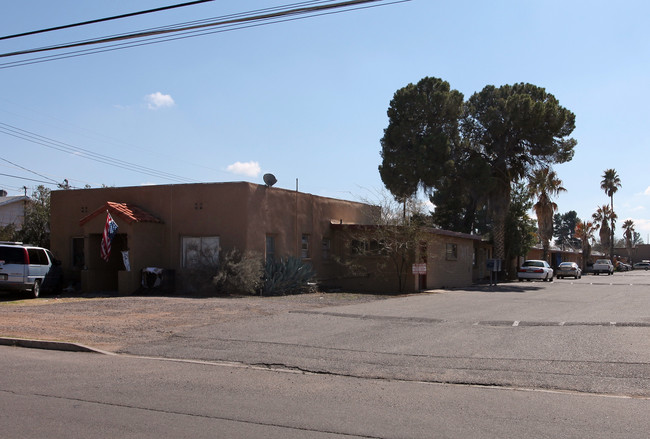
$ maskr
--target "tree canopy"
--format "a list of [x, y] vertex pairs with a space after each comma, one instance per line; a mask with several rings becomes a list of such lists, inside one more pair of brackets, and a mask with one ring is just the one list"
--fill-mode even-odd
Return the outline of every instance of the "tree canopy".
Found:
[[31, 201], [26, 205], [24, 223], [19, 233], [19, 237], [23, 242], [44, 247], [49, 247], [50, 237], [50, 190], [40, 184], [33, 193]]
[[381, 140], [382, 163], [379, 167], [381, 178], [388, 190], [398, 199], [413, 196], [420, 187], [433, 194], [436, 209], [448, 210], [443, 217], [454, 218], [449, 214], [455, 211], [458, 218], [472, 212], [471, 228], [475, 225], [474, 215], [485, 207], [491, 220], [496, 258], [505, 258], [505, 223], [510, 204], [512, 184], [526, 179], [536, 169], [572, 160], [576, 141], [569, 137], [575, 127], [575, 115], [560, 105], [557, 99], [543, 88], [524, 83], [497, 87], [489, 85], [465, 101], [463, 95], [439, 78], [425, 77], [416, 84], [410, 84], [395, 93], [388, 110], [389, 123]]
[[562, 214], [558, 213], [554, 215], [553, 221], [554, 223], [554, 233], [557, 238], [554, 244], [561, 246], [569, 246], [575, 249], [580, 248], [580, 240], [574, 236], [576, 226], [580, 219], [578, 216], [576, 211], [572, 210]]

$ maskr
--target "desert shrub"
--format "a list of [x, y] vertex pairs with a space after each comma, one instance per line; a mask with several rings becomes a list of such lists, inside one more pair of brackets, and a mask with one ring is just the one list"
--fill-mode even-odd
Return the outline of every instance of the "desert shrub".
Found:
[[237, 249], [233, 249], [224, 255], [218, 266], [217, 274], [211, 279], [218, 293], [239, 294], [255, 294], [259, 291], [263, 284], [264, 265], [262, 256], [254, 252], [249, 252], [243, 253]]
[[301, 294], [315, 291], [316, 285], [312, 282], [315, 277], [315, 273], [310, 264], [304, 263], [301, 259], [294, 257], [289, 257], [276, 260], [268, 260], [265, 266], [263, 292], [264, 295], [278, 295]]

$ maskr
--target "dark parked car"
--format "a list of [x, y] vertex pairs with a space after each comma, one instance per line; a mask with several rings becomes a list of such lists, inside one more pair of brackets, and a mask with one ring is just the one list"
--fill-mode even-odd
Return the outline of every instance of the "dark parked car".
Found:
[[618, 262], [616, 266], [616, 270], [619, 271], [628, 271], [632, 270], [632, 266], [628, 264], [622, 262]]

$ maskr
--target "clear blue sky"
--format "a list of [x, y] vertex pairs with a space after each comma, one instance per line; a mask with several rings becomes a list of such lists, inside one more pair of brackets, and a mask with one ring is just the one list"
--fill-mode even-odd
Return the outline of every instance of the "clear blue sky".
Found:
[[[632, 218], [646, 243], [650, 234], [650, 144], [648, 104], [650, 100], [650, 4], [646, 1], [453, 1], [413, 0], [406, 3], [306, 19], [0, 70], [0, 140], [0, 173], [23, 177], [0, 176], [0, 187], [15, 195], [32, 191], [39, 181], [69, 181], [73, 187], [110, 185], [125, 186], [174, 183], [167, 178], [104, 164], [51, 148], [53, 139], [60, 148], [80, 148], [179, 177], [186, 182], [250, 181], [262, 184], [262, 175], [269, 171], [277, 177], [279, 187], [304, 191], [318, 195], [348, 199], [371, 199], [383, 186], [376, 169], [380, 163], [380, 139], [387, 124], [386, 110], [395, 91], [426, 76], [441, 77], [467, 97], [486, 86], [528, 82], [545, 88], [577, 116], [577, 127], [572, 136], [578, 140], [574, 161], [554, 167], [568, 191], [557, 198], [560, 213], [575, 209], [584, 220], [609, 200], [599, 186], [604, 169], [616, 168], [623, 185], [614, 197], [618, 219], [617, 236], [624, 219]], [[0, 53], [84, 39], [289, 4], [291, 0], [219, 0], [201, 5], [30, 37], [0, 41]], [[155, 1], [20, 0], [1, 4], [0, 33], [7, 35], [184, 2], [181, 0]], [[5, 134], [17, 128], [47, 138], [49, 147]], [[0, 58], [0, 64], [17, 59]]]

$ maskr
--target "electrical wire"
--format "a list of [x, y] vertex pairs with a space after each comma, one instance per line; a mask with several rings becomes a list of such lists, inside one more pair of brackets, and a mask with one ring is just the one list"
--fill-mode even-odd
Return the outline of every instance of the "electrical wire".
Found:
[[59, 183], [52, 179], [51, 178], [26, 168], [22, 166], [12, 162], [4, 158], [0, 157], [0, 160], [4, 161], [18, 168], [34, 174], [40, 177], [48, 179], [55, 184]]
[[173, 174], [142, 166], [85, 149], [52, 139], [0, 122], [0, 133], [1, 133], [52, 149], [67, 153], [72, 155], [127, 170], [174, 182], [187, 183], [191, 182], [198, 183], [198, 180], [190, 179]]
[[36, 182], [45, 184], [50, 185], [54, 184], [58, 185], [58, 183], [53, 183], [30, 178], [13, 175], [8, 174], [0, 173], [0, 176], [4, 176], [14, 178]]
[[[124, 49], [134, 47], [236, 30], [332, 14], [408, 2], [413, 0], [354, 0], [340, 3], [297, 8], [248, 17], [229, 18], [215, 22], [193, 24], [181, 27], [169, 27], [128, 34], [121, 34], [97, 39], [80, 41], [61, 45], [51, 46], [15, 52], [0, 54], [0, 58], [54, 50], [59, 50], [89, 45], [114, 43], [105, 47], [90, 49], [83, 49], [56, 55], [37, 57], [14, 62], [0, 63], [0, 69], [9, 68], [98, 53]], [[141, 39], [141, 41], [133, 42], [116, 42], [131, 39]], [[182, 32], [180, 36], [170, 36], [166, 34]], [[225, 29], [205, 30], [213, 27], [222, 27]], [[338, 10], [331, 11], [335, 8], [349, 8], [342, 11]], [[382, 4], [366, 4], [378, 2]]]
[[0, 40], [10, 39], [28, 36], [76, 27], [125, 18], [173, 9], [214, 1], [216, 0], [196, 0], [191, 2], [167, 6], [158, 8], [115, 16], [75, 23], [67, 25], [63, 25], [54, 27], [5, 36], [0, 37]]

